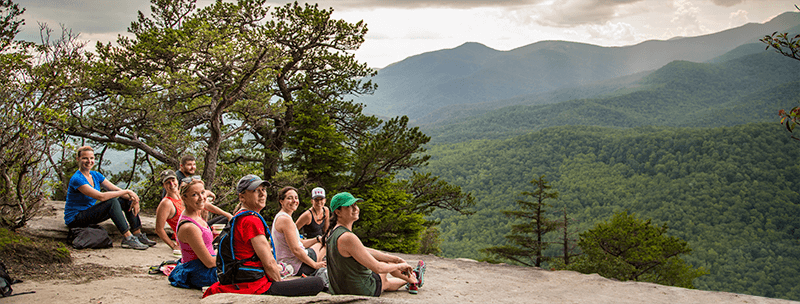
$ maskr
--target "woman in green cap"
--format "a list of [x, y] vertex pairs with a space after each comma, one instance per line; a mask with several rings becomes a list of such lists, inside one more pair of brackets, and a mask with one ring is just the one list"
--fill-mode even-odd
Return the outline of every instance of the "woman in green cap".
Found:
[[[325, 243], [328, 248], [327, 261], [330, 290], [333, 294], [347, 294], [371, 296], [380, 296], [383, 291], [395, 291], [406, 285], [410, 293], [417, 294], [417, 289], [423, 284], [422, 276], [425, 270], [425, 263], [421, 260], [415, 270], [401, 258], [365, 247], [360, 240], [352, 231], [353, 223], [359, 219], [359, 208], [356, 203], [364, 201], [348, 193], [344, 192], [336, 195], [331, 199], [331, 223], [326, 234]], [[394, 278], [386, 278], [390, 272]]]

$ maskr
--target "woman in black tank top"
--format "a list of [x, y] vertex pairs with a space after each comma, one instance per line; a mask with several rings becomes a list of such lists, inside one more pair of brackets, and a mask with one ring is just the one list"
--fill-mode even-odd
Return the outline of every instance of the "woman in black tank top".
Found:
[[316, 237], [322, 235], [327, 229], [329, 224], [330, 210], [325, 206], [326, 202], [325, 193], [324, 189], [319, 187], [312, 190], [312, 198], [313, 206], [301, 214], [295, 222], [297, 228], [303, 235], [307, 239]]

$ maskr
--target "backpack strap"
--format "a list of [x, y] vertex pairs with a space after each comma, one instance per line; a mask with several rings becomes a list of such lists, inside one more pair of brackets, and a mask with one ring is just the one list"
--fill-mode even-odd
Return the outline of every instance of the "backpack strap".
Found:
[[[251, 210], [247, 210], [240, 213], [234, 216], [231, 220], [231, 224], [232, 230], [234, 226], [235, 222], [240, 216], [253, 215], [257, 216], [261, 221], [264, 226], [266, 235], [267, 235], [270, 242], [271, 248], [273, 254], [273, 258], [277, 260], [275, 248], [273, 239], [270, 231], [266, 222], [260, 214], [256, 212]], [[233, 248], [234, 231], [231, 230], [231, 235], [229, 243], [230, 248]], [[259, 260], [256, 254], [246, 259], [241, 260], [254, 261]], [[232, 251], [232, 253], [234, 260], [239, 261], [235, 255], [235, 251]]]

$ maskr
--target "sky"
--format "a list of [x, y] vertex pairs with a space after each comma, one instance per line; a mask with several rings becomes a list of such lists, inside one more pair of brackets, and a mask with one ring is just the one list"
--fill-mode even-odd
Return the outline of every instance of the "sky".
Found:
[[[456, 0], [437, 1], [428, 0], [319, 0], [320, 8], [334, 8], [333, 17], [350, 22], [364, 21], [369, 29], [364, 44], [355, 53], [356, 59], [374, 68], [381, 68], [414, 55], [437, 50], [454, 48], [467, 42], [478, 42], [494, 49], [504, 51], [546, 40], [561, 40], [586, 43], [603, 46], [622, 46], [635, 44], [648, 40], [665, 40], [679, 36], [696, 36], [713, 33], [752, 22], [763, 23], [784, 12], [797, 10], [794, 4], [800, 4], [798, 0], [501, 0], [494, 1]], [[97, 42], [114, 42], [119, 35], [126, 35], [130, 22], [136, 19], [138, 10], [148, 15], [150, 2], [146, 0], [14, 0], [27, 10], [22, 17], [27, 22], [18, 38], [38, 41], [40, 23], [57, 30], [63, 27], [71, 30], [92, 46]], [[210, 4], [213, 0], [198, 0], [198, 8]], [[270, 5], [279, 6], [289, 2], [269, 0]]]

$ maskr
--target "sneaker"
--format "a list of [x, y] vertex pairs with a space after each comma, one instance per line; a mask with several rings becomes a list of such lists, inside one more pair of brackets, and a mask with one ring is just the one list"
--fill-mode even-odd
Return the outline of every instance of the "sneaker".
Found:
[[414, 272], [418, 281], [416, 288], [417, 287], [422, 287], [424, 284], [424, 274], [426, 269], [426, 265], [424, 261], [420, 260], [417, 266], [414, 270]]
[[135, 234], [135, 235], [139, 242], [150, 247], [156, 245], [156, 242], [148, 239], [145, 233], [138, 233], [140, 234]]
[[417, 284], [412, 284], [408, 283], [407, 286], [408, 292], [411, 294], [418, 294], [418, 289]]
[[123, 239], [121, 243], [121, 247], [124, 248], [130, 248], [138, 250], [144, 250], [149, 248], [149, 246], [145, 245], [140, 242], [139, 242], [138, 238], [132, 235], [126, 238], [123, 237]]

